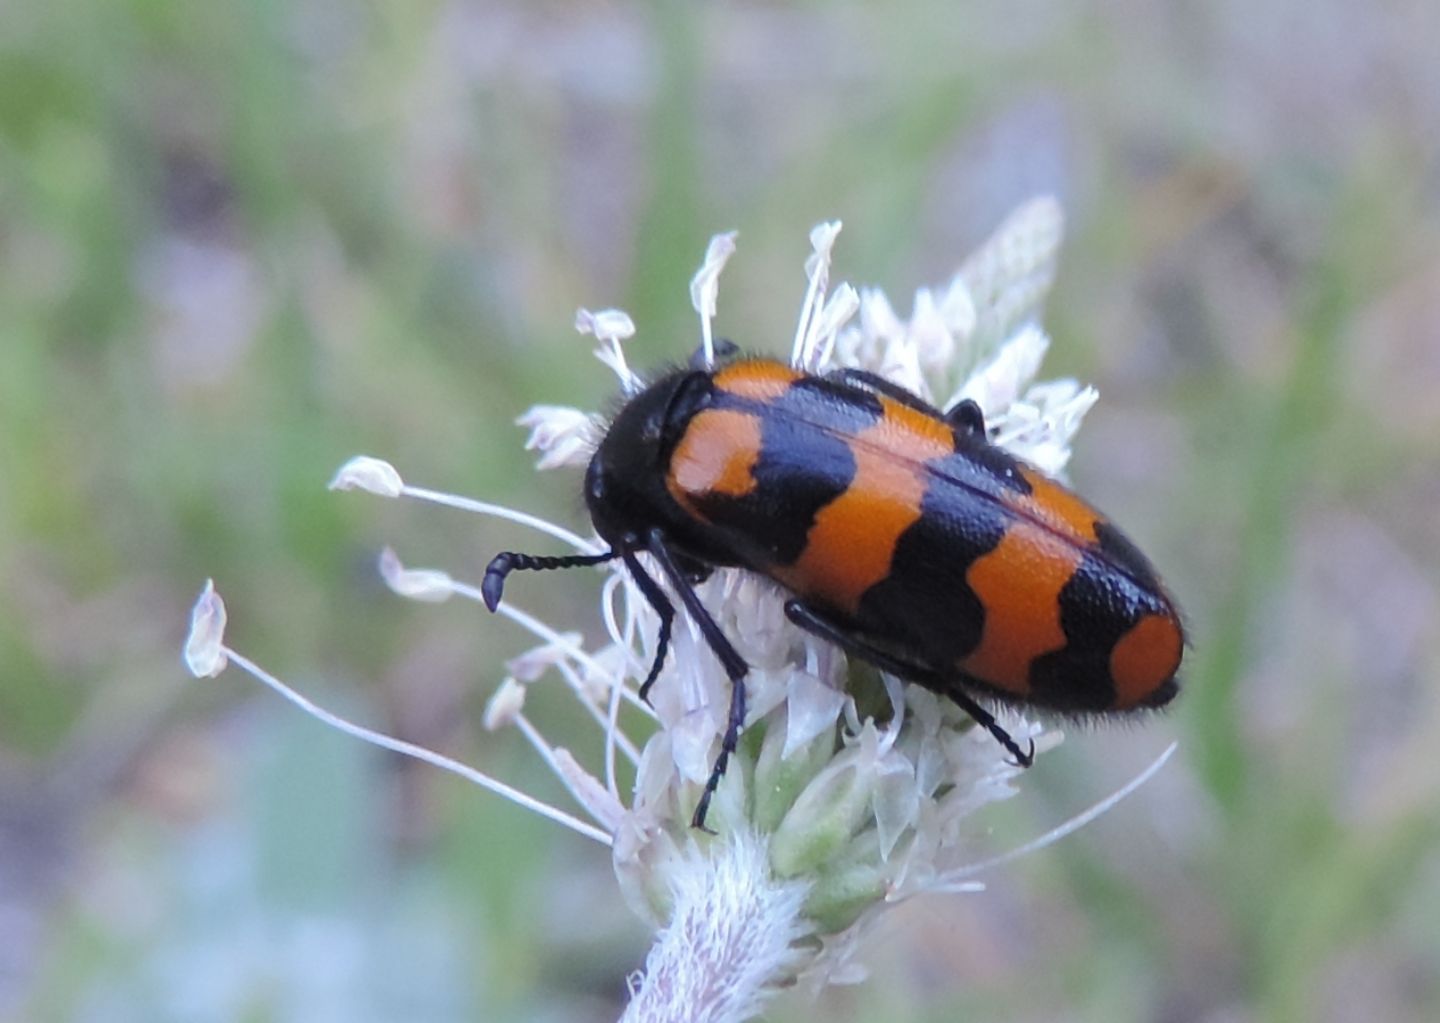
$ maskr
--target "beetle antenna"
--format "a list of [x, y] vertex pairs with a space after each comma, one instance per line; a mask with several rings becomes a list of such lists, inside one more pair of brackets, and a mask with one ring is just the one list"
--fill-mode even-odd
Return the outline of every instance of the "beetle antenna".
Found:
[[506, 577], [514, 570], [548, 570], [590, 566], [610, 561], [620, 555], [612, 550], [604, 553], [593, 555], [541, 556], [512, 552], [504, 552], [496, 555], [489, 564], [485, 572], [481, 587], [481, 592], [484, 603], [491, 612], [496, 611], [501, 600]]

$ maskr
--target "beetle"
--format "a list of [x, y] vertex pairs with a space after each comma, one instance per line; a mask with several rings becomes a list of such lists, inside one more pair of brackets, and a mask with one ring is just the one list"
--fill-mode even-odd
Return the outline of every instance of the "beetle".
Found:
[[1069, 489], [988, 441], [983, 411], [967, 399], [944, 411], [880, 376], [853, 367], [815, 375], [765, 357], [742, 357], [727, 343], [721, 363], [708, 366], [699, 351], [686, 367], [664, 373], [621, 406], [588, 465], [583, 493], [595, 530], [611, 549], [600, 554], [551, 557], [503, 551], [489, 562], [481, 588], [485, 604], [494, 612], [511, 571], [571, 568], [620, 559], [659, 618], [657, 653], [638, 694], [646, 699], [665, 661], [677, 609], [636, 554], [648, 552], [730, 678], [733, 692], [720, 752], [691, 821], [703, 829], [708, 806], [744, 725], [747, 664], [698, 598], [693, 585], [718, 567], [738, 567], [769, 577], [789, 594], [783, 608], [790, 621], [880, 669], [954, 700], [1024, 767], [1033, 762], [1034, 745], [1023, 751], [980, 701], [1086, 716], [1160, 707], [1174, 698], [1185, 636], [1178, 609], [1146, 556], [1105, 517]]

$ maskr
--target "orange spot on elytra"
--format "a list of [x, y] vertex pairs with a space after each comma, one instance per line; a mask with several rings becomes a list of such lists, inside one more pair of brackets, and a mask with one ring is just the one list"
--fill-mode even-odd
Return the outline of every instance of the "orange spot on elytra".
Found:
[[953, 454], [955, 441], [952, 428], [942, 421], [882, 396], [883, 416], [871, 429], [857, 437], [857, 443], [873, 445], [888, 452], [894, 457], [910, 461], [941, 458]]
[[802, 594], [821, 597], [825, 602], [854, 614], [866, 589], [888, 576], [899, 536], [918, 518], [926, 483], [914, 465], [895, 461], [867, 447], [855, 446], [856, 474], [850, 486], [816, 515], [801, 556], [795, 563], [773, 570], [780, 580]]
[[946, 424], [882, 397], [882, 415], [875, 423], [848, 439], [856, 463], [854, 476], [847, 489], [817, 513], [802, 554], [793, 564], [774, 568], [776, 578], [801, 594], [821, 598], [828, 604], [854, 615], [866, 590], [889, 576], [897, 541], [920, 516], [928, 481], [925, 460], [943, 457], [953, 452], [953, 434]]
[[780, 397], [801, 374], [786, 364], [770, 360], [745, 360], [718, 370], [713, 377], [715, 385], [721, 389], [737, 396], [762, 401], [769, 401]]
[[1097, 543], [1096, 525], [1102, 518], [1092, 507], [1072, 492], [1029, 466], [1021, 465], [1018, 471], [1032, 489], [1029, 495], [1007, 495], [1006, 500], [1013, 507], [1049, 528], [1078, 542]]
[[743, 498], [757, 486], [753, 471], [761, 451], [761, 424], [754, 415], [734, 410], [712, 409], [699, 412], [691, 420], [671, 456], [667, 483], [672, 495], [685, 506], [693, 511], [692, 499], [713, 494]]
[[973, 562], [965, 578], [986, 611], [980, 645], [960, 662], [961, 669], [982, 681], [1021, 697], [1029, 693], [1029, 670], [1034, 658], [1065, 647], [1067, 640], [1060, 623], [1060, 593], [1080, 564], [1081, 553], [1048, 531], [1025, 521], [1011, 525], [995, 549]]
[[1182, 654], [1183, 638], [1177, 622], [1169, 615], [1151, 614], [1143, 617], [1117, 640], [1110, 657], [1110, 672], [1114, 681], [1117, 710], [1141, 704], [1176, 673]]

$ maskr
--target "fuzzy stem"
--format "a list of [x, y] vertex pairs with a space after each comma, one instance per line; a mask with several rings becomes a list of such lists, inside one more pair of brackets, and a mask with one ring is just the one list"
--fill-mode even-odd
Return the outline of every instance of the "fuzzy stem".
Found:
[[743, 1023], [756, 1017], [779, 983], [795, 978], [806, 957], [794, 946], [809, 930], [799, 914], [809, 885], [799, 882], [780, 882], [771, 876], [765, 842], [751, 833], [738, 832], [703, 855], [692, 845], [670, 876], [674, 911], [669, 924], [658, 934], [642, 973], [632, 981], [633, 996], [620, 1023]]

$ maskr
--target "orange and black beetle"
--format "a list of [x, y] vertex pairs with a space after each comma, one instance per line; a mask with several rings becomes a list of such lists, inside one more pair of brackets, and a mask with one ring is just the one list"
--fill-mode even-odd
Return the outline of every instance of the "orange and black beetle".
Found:
[[737, 566], [760, 573], [790, 591], [784, 611], [794, 623], [884, 670], [956, 701], [1027, 767], [1034, 749], [1023, 751], [976, 698], [1082, 715], [1162, 706], [1174, 697], [1185, 638], [1179, 614], [1148, 560], [1119, 530], [1075, 494], [987, 441], [982, 411], [970, 400], [943, 412], [883, 378], [853, 368], [815, 376], [770, 359], [740, 358], [710, 369], [696, 359], [633, 395], [619, 411], [588, 467], [584, 493], [594, 526], [612, 550], [593, 556], [543, 557], [506, 552], [490, 561], [482, 588], [486, 604], [494, 611], [511, 570], [575, 567], [621, 558], [660, 619], [658, 653], [639, 694], [646, 696], [665, 659], [675, 613], [671, 600], [635, 556], [650, 553], [733, 682], [729, 722], [722, 749], [692, 821], [699, 828], [744, 721], [746, 664], [701, 603], [692, 586], [716, 566]]

